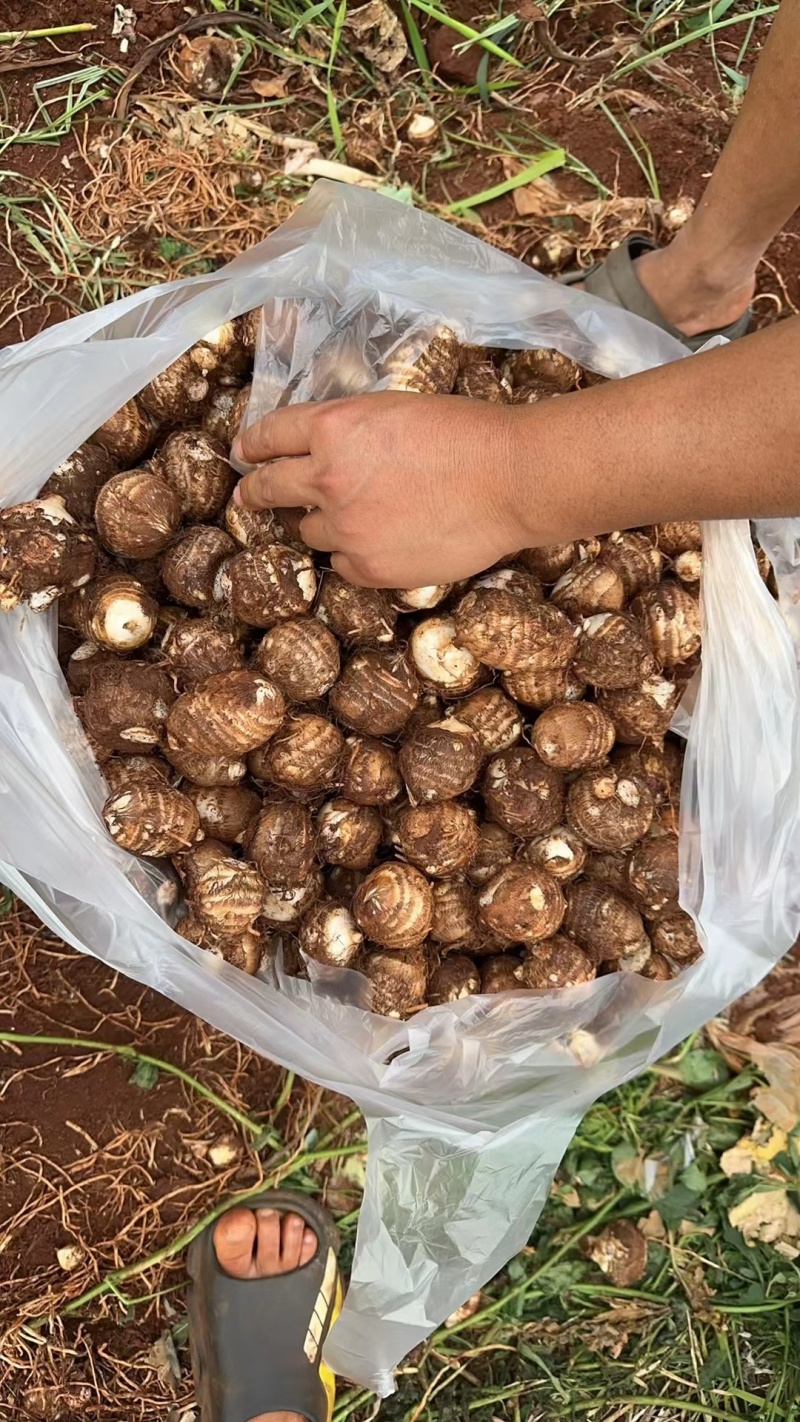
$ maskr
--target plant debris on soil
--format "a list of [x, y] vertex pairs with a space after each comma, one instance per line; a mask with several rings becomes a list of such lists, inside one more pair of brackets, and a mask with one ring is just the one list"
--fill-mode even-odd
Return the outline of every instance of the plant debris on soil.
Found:
[[[181, 36], [156, 52], [151, 46], [205, 9], [164, 0], [5, 0], [0, 41], [0, 344], [14, 343], [68, 316], [163, 280], [211, 271], [287, 219], [318, 175], [331, 172], [447, 218], [548, 274], [591, 262], [632, 231], [666, 240], [699, 197], [735, 116], [768, 24], [771, 6], [588, 3], [522, 1], [512, 12], [473, 0], [300, 4], [295, 0], [229, 0], [242, 21], [212, 31], [236, 43], [236, 65], [220, 98], [197, 97], [181, 77]], [[705, 1035], [591, 1108], [570, 1148], [531, 1244], [403, 1364], [395, 1396], [382, 1403], [340, 1379], [335, 1418], [394, 1422], [595, 1419], [599, 1422], [800, 1418], [800, 957], [795, 953]], [[229, 1201], [275, 1182], [319, 1194], [338, 1218], [345, 1271], [352, 1257], [366, 1158], [364, 1124], [349, 1103], [296, 1080], [164, 1000], [62, 944], [0, 888], [0, 1247], [5, 1287], [0, 1305], [0, 1422], [199, 1422], [189, 1368], [184, 1297], [186, 1240]], [[763, 325], [800, 309], [800, 224], [796, 218], [773, 244], [760, 271], [755, 321]], [[209, 27], [224, 2], [207, 0]]]

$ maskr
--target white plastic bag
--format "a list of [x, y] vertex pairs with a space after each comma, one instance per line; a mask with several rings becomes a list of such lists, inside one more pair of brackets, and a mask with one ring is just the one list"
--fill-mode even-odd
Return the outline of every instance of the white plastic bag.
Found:
[[[407, 1024], [376, 1017], [357, 1005], [364, 980], [354, 973], [320, 974], [315, 983], [251, 979], [175, 935], [158, 909], [169, 898], [159, 871], [131, 858], [110, 841], [97, 814], [106, 792], [74, 716], [54, 652], [55, 615], [18, 612], [0, 620], [0, 875], [67, 942], [152, 987], [249, 1046], [360, 1105], [370, 1132], [367, 1180], [348, 1301], [325, 1352], [334, 1369], [386, 1395], [396, 1363], [526, 1243], [547, 1195], [553, 1174], [582, 1114], [597, 1096], [637, 1073], [757, 981], [797, 938], [800, 915], [800, 725], [795, 650], [786, 624], [758, 575], [746, 523], [705, 526], [703, 673], [689, 733], [681, 827], [682, 902], [697, 918], [707, 951], [701, 961], [667, 984], [621, 974], [563, 992], [473, 999], [424, 1011]], [[368, 310], [387, 322], [445, 319], [468, 341], [501, 346], [551, 345], [606, 375], [626, 375], [685, 354], [666, 334], [606, 304], [552, 283], [459, 230], [375, 194], [320, 182], [292, 221], [220, 272], [152, 289], [55, 327], [0, 359], [0, 506], [33, 496], [59, 461], [194, 340], [233, 315], [276, 298], [305, 296], [335, 323]], [[796, 578], [794, 527], [771, 524], [764, 532], [781, 580]]]

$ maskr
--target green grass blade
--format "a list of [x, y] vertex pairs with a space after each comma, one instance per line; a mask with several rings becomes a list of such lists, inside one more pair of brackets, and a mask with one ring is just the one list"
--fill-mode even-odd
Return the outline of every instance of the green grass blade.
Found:
[[407, 31], [410, 44], [419, 70], [426, 75], [430, 75], [431, 67], [427, 52], [418, 24], [407, 0], [400, 0], [400, 10]]
[[522, 62], [506, 51], [489, 39], [483, 38], [478, 31], [448, 15], [437, 7], [426, 0], [410, 0], [410, 4], [441, 23], [446, 25], [467, 40], [478, 44], [496, 57], [516, 68], [522, 68]]
[[598, 105], [627, 147], [640, 169], [647, 183], [653, 198], [657, 201], [661, 200], [660, 186], [658, 180], [654, 159], [651, 151], [632, 124], [633, 132], [640, 146], [638, 149], [620, 122], [605, 103], [601, 101]]
[[566, 151], [560, 147], [541, 154], [519, 173], [493, 187], [485, 189], [478, 193], [445, 206], [445, 211], [457, 214], [463, 211], [471, 209], [505, 195], [526, 184], [535, 181], [550, 171], [564, 166], [566, 159]]
[[776, 3], [729, 18], [715, 23], [706, 24], [702, 29], [696, 30], [632, 60], [622, 65], [613, 71], [613, 76], [616, 80], [627, 74], [646, 66], [655, 59], [659, 59], [666, 55], [726, 28], [775, 14], [779, 7]]
[[0, 43], [9, 44], [40, 38], [49, 38], [72, 34], [93, 32], [97, 27], [91, 23], [85, 22], [50, 28], [32, 29], [0, 32]]

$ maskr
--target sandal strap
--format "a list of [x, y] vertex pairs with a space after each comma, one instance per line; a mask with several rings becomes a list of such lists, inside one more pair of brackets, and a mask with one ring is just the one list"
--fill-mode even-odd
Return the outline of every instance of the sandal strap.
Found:
[[330, 1422], [334, 1397], [334, 1377], [321, 1358], [322, 1346], [342, 1304], [342, 1288], [337, 1259], [338, 1236], [330, 1216], [311, 1197], [276, 1190], [246, 1201], [247, 1207], [300, 1215], [317, 1236], [318, 1249], [310, 1263], [288, 1274], [245, 1280], [235, 1279], [220, 1269], [213, 1246], [213, 1226], [209, 1227], [191, 1244], [187, 1262], [193, 1285], [188, 1297], [191, 1351], [197, 1394], [204, 1422], [248, 1422], [262, 1413], [293, 1412], [313, 1422]]
[[[583, 288], [592, 295], [607, 301], [644, 319], [670, 335], [692, 351], [697, 351], [715, 336], [733, 340], [744, 336], [748, 331], [752, 314], [749, 309], [739, 318], [728, 325], [689, 337], [665, 317], [639, 280], [634, 264], [637, 258], [647, 252], [657, 250], [656, 246], [649, 238], [634, 235], [627, 238], [609, 253], [604, 262], [596, 264], [583, 274]], [[580, 274], [571, 274], [570, 281], [580, 280]]]

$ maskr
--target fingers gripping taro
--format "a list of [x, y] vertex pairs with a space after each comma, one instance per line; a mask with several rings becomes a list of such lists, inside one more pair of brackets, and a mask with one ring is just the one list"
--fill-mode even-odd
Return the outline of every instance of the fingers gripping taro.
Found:
[[[0, 478], [0, 586], [9, 615], [0, 619], [0, 873], [61, 935], [314, 1081], [350, 1095], [366, 1113], [370, 1142], [366, 1189], [348, 1302], [326, 1348], [335, 1368], [385, 1393], [402, 1356], [526, 1243], [562, 1153], [585, 1107], [754, 983], [797, 936], [798, 717], [794, 647], [757, 566], [747, 526], [676, 524], [562, 537], [545, 526], [524, 550], [510, 543], [499, 413], [554, 399], [568, 410], [586, 383], [680, 357], [665, 335], [580, 293], [552, 285], [472, 237], [367, 193], [319, 187], [291, 223], [230, 268], [79, 317], [0, 358], [4, 458]], [[283, 434], [235, 503], [226, 451], [242, 420], [260, 442], [274, 410]], [[793, 580], [791, 529], [761, 527], [782, 590]], [[704, 662], [685, 748], [669, 726], [699, 657]], [[339, 453], [367, 449], [382, 477], [359, 488], [358, 460]], [[69, 685], [57, 678], [56, 617]]]

